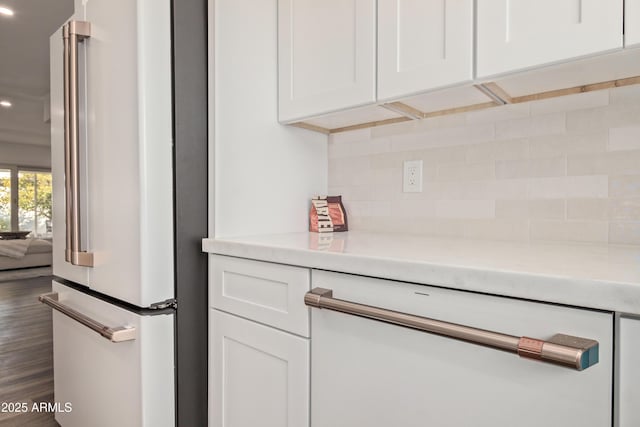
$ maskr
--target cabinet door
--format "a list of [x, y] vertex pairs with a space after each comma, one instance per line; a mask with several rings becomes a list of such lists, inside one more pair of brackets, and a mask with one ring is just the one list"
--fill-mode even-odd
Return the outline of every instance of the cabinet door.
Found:
[[309, 341], [305, 339], [225, 313], [215, 310], [210, 310], [210, 337], [209, 424], [215, 427], [309, 427]]
[[625, 46], [628, 46], [640, 44], [640, 0], [625, 0]]
[[473, 39], [473, 0], [445, 0], [441, 1], [405, 0], [378, 0], [378, 99], [388, 99], [426, 90], [472, 80]]
[[626, 318], [624, 317], [620, 319], [620, 328], [618, 344], [619, 357], [618, 382], [617, 410], [618, 412], [618, 427], [634, 427], [640, 425], [640, 409], [638, 405], [640, 401], [640, 368], [638, 364], [638, 354], [640, 354], [640, 319], [636, 318]]
[[477, 77], [482, 77], [567, 59], [622, 47], [623, 2], [606, 0], [477, 0]]
[[324, 309], [312, 309], [312, 427], [387, 427], [391, 426], [414, 427], [434, 426], [443, 427], [568, 426], [597, 427], [610, 426], [612, 416], [613, 314], [520, 300], [329, 272], [312, 270], [312, 286], [332, 289], [334, 298], [506, 334], [546, 339], [558, 333], [593, 339], [599, 342], [599, 362], [585, 370], [578, 371], [525, 358], [498, 350], [348, 314]]
[[279, 121], [284, 122], [374, 102], [375, 98], [375, 0], [278, 0], [279, 84]]

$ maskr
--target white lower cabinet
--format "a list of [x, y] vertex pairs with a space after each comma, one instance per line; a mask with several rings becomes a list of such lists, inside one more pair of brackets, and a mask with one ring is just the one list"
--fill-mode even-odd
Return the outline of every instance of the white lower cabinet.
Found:
[[599, 363], [581, 371], [519, 357], [515, 354], [327, 309], [312, 309], [312, 427], [413, 427], [436, 426], [441, 427], [566, 426], [599, 427], [611, 426], [612, 413], [613, 333], [613, 314], [384, 280], [312, 270], [312, 287], [332, 289], [334, 298], [512, 335], [548, 339], [557, 333], [592, 339], [599, 342]]
[[210, 313], [210, 363], [209, 398], [210, 426], [217, 427], [309, 427], [309, 340], [211, 308]]
[[619, 382], [617, 399], [618, 421], [617, 427], [636, 427], [640, 425], [640, 367], [639, 363], [640, 345], [640, 318], [635, 318], [621, 317], [619, 327], [619, 347], [618, 345], [619, 359], [618, 378]]

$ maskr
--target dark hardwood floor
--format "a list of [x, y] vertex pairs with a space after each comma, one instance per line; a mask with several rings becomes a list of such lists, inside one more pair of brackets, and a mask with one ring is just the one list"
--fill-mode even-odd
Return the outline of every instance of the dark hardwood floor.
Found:
[[[38, 301], [38, 295], [51, 291], [51, 277], [39, 277], [35, 278], [0, 282], [0, 406], [0, 427], [18, 426], [23, 427], [57, 427], [53, 413], [39, 412], [31, 412], [33, 402], [53, 402], [53, 375], [52, 320], [51, 309]], [[26, 403], [29, 411], [25, 413], [11, 412], [10, 403]]]

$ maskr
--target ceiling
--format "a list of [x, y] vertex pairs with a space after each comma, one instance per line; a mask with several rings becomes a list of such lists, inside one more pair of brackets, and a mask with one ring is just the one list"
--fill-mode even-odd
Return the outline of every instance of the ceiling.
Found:
[[44, 122], [44, 104], [48, 103], [49, 85], [49, 37], [73, 14], [74, 0], [0, 0], [0, 5], [12, 9], [15, 14], [11, 18], [0, 14], [0, 99], [7, 99], [14, 105], [10, 108], [0, 107], [0, 142], [46, 145], [50, 144], [49, 124]]

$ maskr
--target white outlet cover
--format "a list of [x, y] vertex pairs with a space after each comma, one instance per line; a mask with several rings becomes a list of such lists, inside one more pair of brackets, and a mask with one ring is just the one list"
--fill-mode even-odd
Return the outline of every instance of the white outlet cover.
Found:
[[403, 169], [403, 192], [407, 193], [416, 192], [422, 192], [423, 190], [422, 186], [423, 176], [423, 160], [413, 160], [411, 161], [405, 161]]

